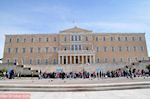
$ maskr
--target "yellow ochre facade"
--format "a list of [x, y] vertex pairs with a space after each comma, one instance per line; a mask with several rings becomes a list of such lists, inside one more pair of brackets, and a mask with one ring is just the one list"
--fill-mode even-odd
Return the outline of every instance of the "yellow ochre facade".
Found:
[[135, 62], [141, 60], [148, 60], [148, 56], [145, 38], [145, 33], [93, 33], [92, 31], [76, 27], [73, 27], [73, 28], [61, 31], [57, 34], [35, 34], [13, 35], [6, 35], [5, 42], [4, 52], [3, 57], [3, 62], [6, 63], [14, 63], [23, 64], [38, 65], [59, 64], [89, 64], [110, 63], [128, 63]]

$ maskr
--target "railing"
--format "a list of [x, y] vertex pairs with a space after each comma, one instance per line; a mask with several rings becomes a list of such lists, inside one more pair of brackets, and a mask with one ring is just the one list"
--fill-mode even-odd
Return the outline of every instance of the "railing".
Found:
[[58, 51], [58, 54], [65, 54], [63, 53], [68, 54], [95, 54], [95, 51], [91, 50], [69, 50], [63, 51], [65, 50], [62, 50]]
[[60, 44], [90, 44], [88, 43], [92, 44], [92, 41], [68, 41], [70, 42], [65, 41], [61, 41]]

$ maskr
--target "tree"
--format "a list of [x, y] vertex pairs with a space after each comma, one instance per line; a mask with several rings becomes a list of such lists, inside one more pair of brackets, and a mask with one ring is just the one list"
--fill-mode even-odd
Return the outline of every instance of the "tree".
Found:
[[7, 68], [3, 68], [2, 70], [1, 68], [1, 72], [7, 72]]
[[150, 70], [150, 64], [146, 66], [146, 69]]

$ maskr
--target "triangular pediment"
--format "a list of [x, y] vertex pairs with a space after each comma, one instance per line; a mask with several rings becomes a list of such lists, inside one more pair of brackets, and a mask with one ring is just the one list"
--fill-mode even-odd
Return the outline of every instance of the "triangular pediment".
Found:
[[76, 27], [72, 28], [60, 31], [60, 33], [65, 32], [73, 32], [71, 33], [78, 32], [92, 32], [92, 31], [81, 28], [79, 28], [75, 26]]

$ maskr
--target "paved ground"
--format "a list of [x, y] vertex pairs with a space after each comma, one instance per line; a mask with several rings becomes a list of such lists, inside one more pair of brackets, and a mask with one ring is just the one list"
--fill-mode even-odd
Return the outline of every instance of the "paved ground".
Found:
[[[0, 91], [0, 93], [30, 93], [31, 95], [31, 99], [134, 99], [132, 98], [141, 99], [150, 99], [150, 90], [149, 88], [139, 89], [133, 88], [135, 89], [117, 90], [97, 91], [83, 91], [77, 92], [79, 91], [73, 92], [52, 92], [54, 91], [48, 92], [38, 92], [24, 91], [26, 92], [20, 91]], [[96, 79], [67, 79], [63, 80], [59, 79], [44, 79], [40, 80], [36, 78], [33, 79], [29, 78], [25, 78], [9, 80], [9, 79], [4, 80], [0, 80], [0, 85], [4, 85], [3, 84], [7, 86], [12, 85], [12, 86], [19, 85], [40, 85], [52, 85], [61, 86], [59, 85], [65, 86], [70, 85], [68, 86], [77, 85], [88, 85], [86, 86], [93, 85], [110, 85], [117, 84], [115, 85], [122, 84], [137, 84], [142, 82], [143, 83], [150, 83], [150, 78], [145, 78], [140, 77], [140, 78], [131, 79], [123, 78], [118, 78]], [[138, 84], [137, 86], [139, 86]], [[120, 85], [119, 87], [121, 87]]]
[[144, 82], [142, 81], [146, 82], [148, 81], [149, 83], [150, 79], [150, 76], [149, 78], [145, 78], [145, 80], [143, 77], [139, 77], [138, 79], [138, 77], [134, 79], [130, 79], [126, 78], [122, 77], [124, 78], [113, 78], [101, 79], [95, 78], [97, 79], [78, 79], [80, 78], [76, 79], [63, 79], [65, 80], [59, 79], [42, 79], [40, 80], [36, 78], [31, 79], [33, 78], [29, 78], [13, 79], [9, 80], [11, 79], [1, 80], [0, 79], [0, 84], [41, 84], [39, 85], [44, 84], [44, 85], [47, 84], [55, 85], [59, 85], [63, 84], [61, 85], [68, 84], [66, 85], [71, 84], [103, 84], [116, 83], [120, 83], [135, 82]]
[[137, 90], [127, 90], [111, 91], [103, 91], [87, 92], [1, 92], [0, 90], [0, 93], [30, 93], [31, 97], [31, 99], [150, 99], [150, 89], [139, 89]]

